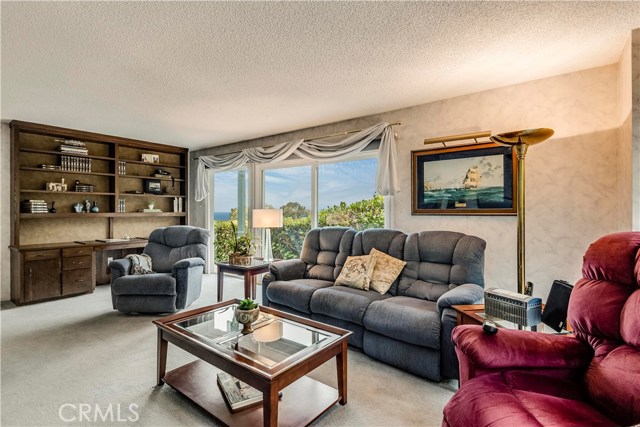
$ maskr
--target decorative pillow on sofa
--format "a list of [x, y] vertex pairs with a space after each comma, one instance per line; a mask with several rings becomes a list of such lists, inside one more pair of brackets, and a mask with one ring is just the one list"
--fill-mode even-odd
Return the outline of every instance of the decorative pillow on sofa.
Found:
[[365, 255], [366, 256], [349, 256], [346, 261], [340, 273], [333, 286], [344, 286], [364, 290], [369, 290], [369, 285], [375, 261], [373, 257]]
[[403, 269], [406, 264], [406, 262], [379, 251], [373, 248], [368, 255], [375, 259], [375, 263], [372, 274], [370, 284], [370, 289], [377, 291], [381, 294], [385, 294], [389, 290], [391, 286]]
[[130, 260], [131, 263], [130, 272], [131, 275], [141, 275], [153, 273], [155, 272], [152, 269], [152, 260], [149, 255], [143, 254], [131, 254], [124, 257]]

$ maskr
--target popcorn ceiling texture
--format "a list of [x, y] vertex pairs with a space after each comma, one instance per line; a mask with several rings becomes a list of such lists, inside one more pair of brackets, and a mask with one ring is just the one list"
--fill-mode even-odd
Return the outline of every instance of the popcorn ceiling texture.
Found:
[[199, 149], [349, 119], [617, 62], [630, 30], [640, 26], [640, 6], [635, 2], [2, 2], [2, 120], [18, 119], [129, 137]]

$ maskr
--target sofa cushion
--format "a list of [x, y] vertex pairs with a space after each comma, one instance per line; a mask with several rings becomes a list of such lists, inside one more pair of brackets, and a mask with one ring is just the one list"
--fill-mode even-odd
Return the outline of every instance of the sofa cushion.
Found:
[[313, 279], [334, 281], [338, 276], [346, 259], [351, 253], [353, 238], [356, 232], [352, 229], [347, 227], [324, 227], [310, 230], [305, 237], [301, 253], [300, 259], [305, 262], [306, 266], [305, 278]]
[[506, 373], [486, 374], [469, 380], [460, 388], [444, 408], [445, 420], [448, 425], [475, 427], [500, 426], [612, 426], [616, 424], [587, 403], [583, 388], [576, 382], [519, 371], [510, 371]]
[[405, 261], [398, 259], [378, 250], [374, 248], [370, 251], [370, 256], [374, 257], [375, 262], [371, 277], [370, 288], [382, 294], [388, 292], [394, 282], [400, 274], [406, 263]]
[[373, 302], [369, 307], [365, 315], [364, 322], [366, 329], [404, 342], [434, 349], [440, 349], [440, 331], [441, 327], [440, 316], [436, 303], [430, 301], [401, 296], [397, 296], [380, 301]]
[[170, 274], [154, 273], [142, 276], [138, 275], [129, 275], [121, 277], [115, 280], [112, 285], [112, 291], [114, 295], [176, 295], [176, 281]]
[[326, 315], [361, 325], [363, 325], [363, 320], [368, 307], [373, 301], [377, 301], [389, 298], [388, 294], [382, 295], [373, 291], [366, 291], [344, 287], [333, 287], [329, 288], [321, 289], [314, 293], [311, 299], [311, 312]]
[[376, 261], [375, 257], [364, 255], [366, 256], [349, 256], [346, 261], [342, 270], [335, 282], [335, 286], [343, 286], [368, 291], [373, 270], [373, 266]]
[[301, 312], [311, 314], [310, 301], [313, 294], [319, 289], [332, 286], [334, 282], [330, 281], [313, 279], [298, 279], [289, 281], [275, 281], [270, 283], [266, 292], [269, 300], [277, 304], [290, 307]]

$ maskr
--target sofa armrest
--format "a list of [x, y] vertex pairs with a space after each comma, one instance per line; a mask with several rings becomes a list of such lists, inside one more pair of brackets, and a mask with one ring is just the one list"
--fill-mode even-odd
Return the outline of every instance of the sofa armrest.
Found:
[[[544, 369], [574, 369], [587, 367], [593, 356], [592, 347], [572, 336], [547, 334], [543, 333], [502, 328], [495, 335], [487, 335], [479, 325], [462, 325], [455, 328], [452, 335], [452, 339], [459, 357], [461, 372], [473, 372], [477, 370], [501, 370], [513, 368]], [[463, 362], [472, 365], [464, 367]]]
[[282, 260], [274, 262], [269, 267], [271, 275], [273, 276], [274, 280], [280, 280], [285, 281], [303, 278], [306, 269], [306, 265], [301, 259], [293, 259], [291, 260]]
[[119, 259], [111, 261], [108, 265], [111, 270], [111, 283], [113, 283], [117, 278], [128, 275], [130, 270], [131, 265], [131, 261], [125, 258], [123, 259]]
[[177, 261], [172, 267], [172, 270], [175, 276], [175, 274], [176, 270], [180, 269], [193, 267], [198, 266], [203, 266], [205, 265], [205, 261], [201, 258], [197, 257], [192, 257], [194, 258], [188, 258]]
[[449, 308], [455, 305], [464, 305], [477, 303], [482, 300], [484, 293], [483, 288], [478, 285], [469, 283], [460, 285], [446, 292], [438, 298], [437, 305], [440, 312], [442, 312], [445, 308]]

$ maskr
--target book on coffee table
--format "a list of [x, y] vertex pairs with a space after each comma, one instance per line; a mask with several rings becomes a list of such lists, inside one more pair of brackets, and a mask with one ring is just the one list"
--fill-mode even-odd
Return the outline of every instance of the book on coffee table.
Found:
[[230, 375], [224, 372], [219, 372], [217, 375], [217, 381], [232, 412], [234, 412], [260, 404], [263, 399], [263, 394], [258, 390]]

